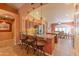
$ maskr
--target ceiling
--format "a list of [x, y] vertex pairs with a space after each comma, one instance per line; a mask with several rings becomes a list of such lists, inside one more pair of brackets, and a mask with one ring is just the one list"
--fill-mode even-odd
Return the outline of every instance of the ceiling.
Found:
[[18, 9], [25, 3], [8, 3], [6, 4], [16, 9]]
[[[69, 22], [73, 21], [73, 19], [74, 15], [73, 15], [75, 8], [74, 10], [74, 5], [72, 4], [58, 3], [52, 3], [48, 4], [38, 8], [30, 13], [30, 15], [34, 15], [36, 12], [37, 15], [38, 12], [38, 15], [35, 16], [38, 17], [39, 17], [39, 15], [41, 16], [42, 14], [42, 17], [46, 19], [47, 22], [52, 23], [57, 23], [61, 22], [61, 23], [65, 22]], [[42, 13], [41, 15], [41, 11], [42, 9]]]
[[12, 19], [15, 18], [15, 16], [14, 18], [15, 14], [7, 11], [5, 10], [0, 9], [0, 16], [6, 17], [7, 19], [7, 17]]
[[[41, 17], [41, 14], [43, 18], [45, 18], [47, 22], [52, 23], [66, 22], [74, 21], [73, 20], [73, 15], [75, 8], [74, 10], [74, 5], [72, 4], [58, 3], [49, 3], [51, 4], [47, 4], [41, 7], [36, 8], [33, 12], [32, 10], [30, 14], [31, 15], [33, 16], [34, 14], [36, 18], [37, 18]], [[20, 9], [24, 3], [7, 3], [7, 5], [11, 6], [17, 9]], [[37, 5], [36, 3], [35, 7]], [[29, 3], [25, 3], [27, 4]], [[42, 12], [42, 14], [40, 13]], [[27, 5], [27, 6], [28, 6], [29, 5]], [[27, 10], [27, 9], [26, 8], [26, 10]], [[42, 10], [42, 11], [41, 11], [41, 10]]]
[[[6, 4], [16, 9], [20, 9], [24, 4], [28, 6], [36, 8], [39, 4], [40, 7], [40, 3], [8, 3]], [[47, 3], [42, 3], [43, 5]]]

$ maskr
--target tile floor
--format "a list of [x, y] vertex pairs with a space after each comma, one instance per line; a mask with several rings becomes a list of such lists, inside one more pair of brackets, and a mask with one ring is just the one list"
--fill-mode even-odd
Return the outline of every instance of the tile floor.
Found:
[[54, 56], [73, 56], [74, 55], [73, 48], [73, 43], [71, 39], [58, 39], [58, 43], [56, 45], [54, 53]]
[[0, 56], [23, 56], [27, 55], [24, 50], [25, 49], [21, 49], [19, 46], [15, 46], [14, 44], [14, 41], [12, 40], [6, 40], [4, 41], [0, 41]]
[[[19, 46], [17, 46], [13, 44], [13, 40], [7, 40], [9, 41], [5, 40], [7, 41], [0, 41], [0, 56], [32, 56], [33, 54], [31, 51], [30, 54], [27, 54], [27, 51]], [[70, 39], [59, 39], [58, 42], [58, 44], [56, 44], [55, 51], [53, 52], [54, 54], [54, 56], [73, 56], [74, 55], [73, 51], [73, 47], [72, 40]]]
[[[0, 41], [0, 56], [31, 56], [36, 56], [36, 54], [34, 55], [33, 53], [33, 49], [29, 49], [29, 53], [27, 55], [27, 51], [24, 47], [26, 46], [22, 46], [22, 47], [19, 45], [14, 45], [13, 41], [14, 42], [13, 40], [6, 40], [4, 41]], [[37, 53], [39, 52], [35, 52]]]

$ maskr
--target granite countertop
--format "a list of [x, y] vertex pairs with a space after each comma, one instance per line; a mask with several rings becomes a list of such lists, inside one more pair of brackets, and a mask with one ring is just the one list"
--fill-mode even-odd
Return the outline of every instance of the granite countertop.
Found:
[[38, 37], [47, 38], [51, 38], [49, 39], [54, 38], [55, 35], [47, 34], [45, 35], [37, 35]]

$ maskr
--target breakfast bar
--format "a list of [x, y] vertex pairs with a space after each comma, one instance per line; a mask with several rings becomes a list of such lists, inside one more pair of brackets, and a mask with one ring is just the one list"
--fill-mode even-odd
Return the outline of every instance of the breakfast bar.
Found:
[[[55, 35], [47, 34], [45, 36], [39, 35], [34, 36], [28, 35], [27, 34], [28, 39], [26, 39], [27, 41], [32, 41], [31, 45], [32, 45], [34, 49], [35, 47], [37, 51], [38, 50], [41, 54], [43, 51], [43, 54], [48, 55], [52, 55], [54, 53], [52, 53], [54, 49], [55, 45], [55, 43], [54, 39]], [[29, 43], [31, 42], [27, 42]]]

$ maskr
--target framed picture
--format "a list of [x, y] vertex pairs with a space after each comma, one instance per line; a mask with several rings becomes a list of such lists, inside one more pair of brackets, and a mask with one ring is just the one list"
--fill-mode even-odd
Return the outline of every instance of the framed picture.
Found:
[[0, 22], [0, 32], [10, 32], [11, 30], [12, 25], [10, 23], [6, 22]]

